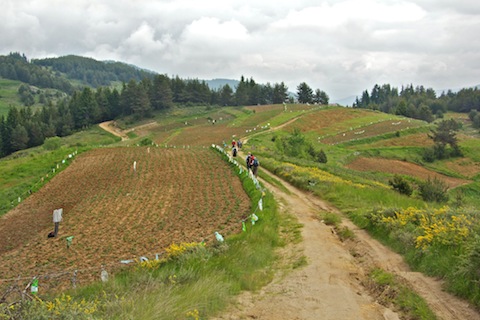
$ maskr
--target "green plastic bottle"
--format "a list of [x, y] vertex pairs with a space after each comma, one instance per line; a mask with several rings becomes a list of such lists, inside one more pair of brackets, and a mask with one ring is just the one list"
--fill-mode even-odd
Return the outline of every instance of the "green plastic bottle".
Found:
[[38, 279], [33, 279], [32, 283], [31, 284], [31, 293], [32, 295], [36, 295], [38, 292]]

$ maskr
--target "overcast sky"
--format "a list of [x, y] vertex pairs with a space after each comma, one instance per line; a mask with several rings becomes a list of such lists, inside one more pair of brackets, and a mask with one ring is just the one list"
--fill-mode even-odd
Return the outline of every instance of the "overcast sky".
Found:
[[374, 85], [388, 83], [399, 88], [403, 85], [420, 85], [437, 90], [465, 88], [480, 84], [480, 0], [317, 0], [241, 0], [2, 0], [0, 14], [0, 54], [4, 55], [13, 52], [24, 53], [29, 59], [52, 57], [74, 54], [101, 60], [114, 60], [129, 63], [169, 76], [204, 79], [225, 78], [239, 80], [242, 75], [259, 83], [285, 83], [293, 93], [301, 82], [306, 82], [311, 88], [326, 91], [332, 102], [349, 96], [360, 96], [363, 90], [371, 91]]

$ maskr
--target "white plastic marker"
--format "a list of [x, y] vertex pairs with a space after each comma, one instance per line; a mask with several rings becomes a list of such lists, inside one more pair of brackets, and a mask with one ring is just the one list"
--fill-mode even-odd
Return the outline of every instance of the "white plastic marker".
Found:
[[217, 241], [222, 242], [224, 242], [224, 239], [222, 235], [217, 232], [215, 232], [215, 236]]

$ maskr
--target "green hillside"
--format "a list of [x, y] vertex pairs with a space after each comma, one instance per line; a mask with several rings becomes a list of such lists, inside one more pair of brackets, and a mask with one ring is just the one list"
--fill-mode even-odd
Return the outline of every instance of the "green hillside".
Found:
[[[416, 270], [444, 278], [450, 291], [479, 306], [476, 246], [480, 223], [476, 210], [480, 203], [480, 146], [478, 134], [465, 114], [447, 114], [446, 119], [453, 118], [464, 122], [457, 134], [462, 155], [428, 163], [422, 159], [423, 150], [434, 143], [428, 135], [442, 120], [431, 123], [369, 110], [293, 104], [212, 109], [208, 107], [174, 108], [156, 113], [148, 121], [136, 122], [131, 116], [117, 122], [130, 138], [122, 142], [96, 127], [82, 133], [62, 138], [54, 151], [48, 151], [47, 146], [22, 151], [0, 161], [0, 174], [4, 188], [0, 194], [5, 199], [4, 208], [18, 204], [18, 197], [24, 198], [42, 186], [38, 184], [45, 172], [51, 172], [53, 163], [61, 162], [63, 156], [75, 150], [80, 151], [110, 145], [132, 148], [144, 145], [161, 148], [203, 150], [213, 143], [228, 146], [233, 138], [245, 140], [242, 152], [250, 151], [260, 159], [260, 178], [281, 185], [261, 172], [268, 170], [278, 176], [336, 206], [360, 227], [405, 256], [406, 261]], [[70, 293], [78, 301], [85, 298], [99, 318], [122, 317], [142, 310], [142, 316], [150, 318], [148, 306], [132, 308], [131, 302], [138, 296], [146, 304], [152, 299], [165, 300], [169, 308], [180, 300], [185, 301], [184, 307], [205, 317], [212, 315], [224, 306], [225, 301], [211, 285], [212, 281], [221, 282], [224, 289], [222, 295], [235, 295], [241, 290], [255, 290], [261, 276], [265, 281], [269, 276], [256, 261], [272, 263], [271, 253], [278, 244], [274, 235], [279, 229], [262, 230], [260, 239], [254, 233], [233, 238], [231, 249], [223, 255], [210, 257], [204, 253], [190, 255], [186, 260], [170, 261], [163, 267], [146, 265], [131, 273], [121, 273], [114, 282], [107, 284], [95, 284]], [[248, 274], [237, 272], [218, 278], [218, 265], [224, 270], [242, 270], [247, 260], [251, 270]], [[172, 272], [183, 279], [175, 284], [176, 292], [162, 290], [154, 283], [161, 282], [161, 287], [173, 285]], [[424, 200], [425, 190], [440, 193], [445, 197], [433, 200]], [[203, 297], [211, 297], [215, 302], [194, 310], [194, 305], [203, 303]], [[57, 300], [65, 306], [64, 312], [76, 312], [65, 300]], [[297, 228], [280, 219], [281, 224], [286, 223], [292, 238]], [[200, 298], [194, 286], [201, 283], [202, 293]], [[141, 294], [139, 288], [150, 288], [151, 293]], [[409, 194], [399, 192], [406, 190], [407, 185], [413, 191]], [[202, 274], [192, 274], [192, 270], [201, 270]], [[95, 199], [104, 199], [104, 195], [98, 194]], [[251, 191], [256, 202], [259, 195]], [[427, 184], [435, 176], [437, 182]], [[48, 311], [46, 306], [37, 310]]]
[[[363, 95], [354, 108], [306, 103], [286, 103], [285, 85], [261, 86], [252, 79], [239, 81], [236, 93], [230, 88], [211, 90], [204, 81], [173, 79], [121, 63], [96, 61], [92, 59], [74, 56], [30, 61], [19, 53], [0, 58], [0, 116], [7, 116], [1, 123], [1, 150], [6, 157], [0, 159], [0, 217], [41, 191], [48, 190], [49, 182], [69, 165], [71, 155], [105, 147], [129, 148], [129, 154], [152, 147], [173, 150], [205, 150], [216, 144], [229, 150], [231, 140], [244, 139], [243, 153], [252, 152], [260, 161], [260, 178], [281, 187], [281, 182], [264, 174], [266, 170], [338, 208], [346, 217], [403, 256], [412, 269], [445, 279], [446, 289], [480, 307], [478, 263], [480, 224], [477, 209], [480, 205], [480, 115], [475, 110], [479, 89], [469, 89], [436, 98], [430, 90], [410, 87], [400, 93], [385, 86]], [[148, 301], [165, 299], [172, 308], [184, 299], [193, 319], [199, 311], [206, 319], [225, 307], [229, 299], [243, 290], [256, 290], [271, 279], [269, 268], [274, 262], [274, 250], [283, 244], [280, 235], [290, 239], [298, 237], [298, 226], [288, 218], [278, 216], [273, 198], [239, 175], [253, 204], [265, 195], [272, 227], [262, 226], [261, 237], [256, 233], [234, 236], [231, 248], [214, 247], [212, 251], [190, 252], [184, 260], [169, 260], [164, 267], [147, 264], [115, 276], [115, 281], [108, 284], [97, 283], [69, 293], [78, 301], [90, 303], [85, 309], [103, 318], [119, 318], [139, 311], [131, 304], [139, 299], [146, 318], [151, 318]], [[56, 303], [35, 305], [44, 312], [61, 301], [72, 315], [79, 310], [53, 295], [41, 296]], [[97, 123], [112, 120], [115, 128], [123, 134], [123, 140], [101, 129]], [[142, 194], [142, 198], [163, 190], [160, 180], [155, 190]], [[334, 223], [338, 233], [348, 237], [349, 231]], [[212, 283], [221, 283], [225, 290], [219, 295]], [[171, 165], [172, 172], [180, 176], [182, 169]], [[207, 199], [214, 199], [210, 192], [199, 190]], [[85, 202], [107, 198], [103, 193]], [[33, 305], [25, 305], [27, 312], [36, 313]], [[191, 208], [178, 207], [178, 212], [190, 212]], [[225, 154], [211, 161], [227, 161]], [[171, 205], [166, 201], [158, 206], [158, 210]], [[129, 213], [139, 210], [133, 201]], [[203, 282], [200, 295], [194, 286]], [[249, 266], [247, 273], [239, 272], [245, 265]], [[179, 284], [171, 275], [183, 277]], [[217, 268], [233, 271], [219, 273]], [[172, 290], [165, 296], [164, 287]], [[118, 194], [125, 195], [120, 186]], [[449, 130], [439, 131], [444, 125]], [[295, 264], [302, 265], [301, 257]], [[0, 313], [5, 305], [0, 302]], [[186, 316], [177, 312], [177, 318]], [[202, 305], [198, 311], [192, 307]]]
[[4, 79], [0, 78], [0, 116], [2, 115], [6, 116], [8, 109], [12, 106], [16, 106], [20, 104], [20, 100], [18, 94], [18, 89], [21, 83], [22, 82], [12, 80]]

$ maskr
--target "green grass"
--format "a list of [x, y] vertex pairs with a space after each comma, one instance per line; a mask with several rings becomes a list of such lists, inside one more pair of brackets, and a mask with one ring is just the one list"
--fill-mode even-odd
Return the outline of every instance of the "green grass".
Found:
[[20, 81], [16, 81], [0, 78], [0, 116], [2, 115], [6, 116], [10, 107], [17, 107], [21, 105], [18, 94], [18, 89], [21, 83]]
[[[19, 109], [24, 108], [24, 104], [20, 101], [20, 95], [18, 94], [18, 90], [22, 82], [18, 81], [0, 78], [0, 116], [4, 115], [5, 117], [8, 113], [8, 111], [11, 107], [15, 107]], [[45, 95], [46, 99], [48, 99], [54, 103], [59, 99], [57, 95], [58, 91], [54, 89], [39, 89], [41, 93]], [[32, 111], [40, 110], [42, 106], [39, 102], [39, 95], [34, 93], [34, 103], [31, 107]], [[61, 93], [60, 96], [64, 96], [64, 93]]]

